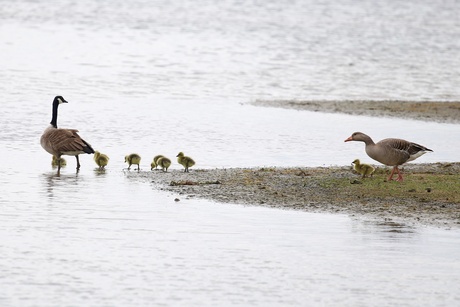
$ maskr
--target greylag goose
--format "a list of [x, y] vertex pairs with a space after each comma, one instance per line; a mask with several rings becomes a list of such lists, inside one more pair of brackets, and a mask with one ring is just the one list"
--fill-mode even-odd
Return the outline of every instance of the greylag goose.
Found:
[[156, 165], [161, 167], [163, 171], [163, 172], [167, 172], [168, 169], [171, 164], [171, 160], [166, 157], [162, 156], [164, 157], [161, 157], [157, 160]]
[[132, 164], [137, 164], [138, 168], [137, 167], [138, 172], [140, 169], [140, 165], [141, 158], [138, 154], [134, 153], [130, 154], [125, 156], [125, 163], [127, 163], [129, 164], [128, 169], [129, 171]]
[[392, 180], [395, 171], [398, 175], [396, 181], [402, 181], [403, 177], [398, 167], [398, 166], [410, 161], [414, 160], [428, 152], [432, 152], [432, 150], [418, 144], [401, 139], [389, 138], [382, 140], [376, 143], [367, 135], [361, 132], [355, 132], [350, 137], [345, 140], [345, 142], [352, 141], [360, 141], [365, 143], [365, 150], [368, 156], [377, 161], [388, 166], [393, 166], [393, 170], [387, 180]]
[[179, 152], [179, 154], [175, 157], [179, 158], [177, 160], [179, 164], [183, 165], [185, 169], [184, 172], [189, 172], [189, 167], [193, 167], [191, 166], [195, 165], [195, 161], [191, 158], [187, 156], [185, 156], [183, 152]]
[[368, 176], [372, 177], [373, 173], [374, 173], [375, 169], [374, 167], [368, 164], [360, 163], [360, 161], [359, 159], [355, 159], [352, 163], [355, 171], [362, 175], [362, 178], [364, 178], [367, 176]]
[[77, 134], [78, 130], [72, 129], [63, 129], [57, 127], [58, 107], [60, 104], [68, 102], [61, 96], [56, 96], [53, 101], [52, 106], [52, 119], [49, 126], [42, 135], [40, 142], [42, 147], [49, 153], [55, 156], [57, 160], [58, 174], [59, 174], [61, 166], [60, 159], [61, 161], [61, 155], [68, 155], [76, 157], [77, 165], [77, 171], [80, 169], [79, 154], [87, 153], [88, 154], [93, 154], [94, 152], [93, 148]]
[[109, 157], [107, 155], [103, 154], [98, 151], [95, 151], [94, 156], [94, 160], [97, 165], [98, 165], [100, 170], [104, 170], [105, 168], [105, 166], [107, 166], [109, 161]]

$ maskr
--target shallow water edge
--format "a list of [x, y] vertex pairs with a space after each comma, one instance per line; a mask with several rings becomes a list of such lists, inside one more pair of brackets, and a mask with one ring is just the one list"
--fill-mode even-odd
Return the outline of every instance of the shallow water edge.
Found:
[[[178, 202], [182, 198], [202, 198], [224, 203], [230, 203], [299, 210], [311, 212], [336, 213], [344, 213], [353, 216], [363, 216], [383, 222], [394, 222], [420, 226], [434, 226], [442, 228], [460, 228], [460, 202], [451, 195], [456, 195], [455, 184], [459, 179], [460, 163], [432, 163], [407, 165], [404, 169], [406, 177], [404, 182], [386, 182], [386, 169], [379, 169], [373, 178], [362, 179], [351, 171], [350, 167], [317, 167], [279, 168], [275, 167], [255, 168], [197, 169], [187, 173], [177, 170], [167, 172], [157, 171], [126, 172], [126, 177], [132, 181], [148, 181], [155, 189], [166, 190], [177, 196]], [[435, 185], [436, 181], [441, 181], [441, 186]], [[452, 186], [446, 185], [450, 181], [454, 182]]]

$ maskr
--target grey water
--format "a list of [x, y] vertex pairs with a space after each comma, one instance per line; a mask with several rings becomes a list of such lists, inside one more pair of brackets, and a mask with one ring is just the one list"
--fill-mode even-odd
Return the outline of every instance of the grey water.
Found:
[[[133, 151], [142, 155], [141, 170], [148, 173], [151, 158], [160, 153], [172, 158], [181, 150], [198, 161], [195, 169], [272, 166], [289, 167], [348, 165], [356, 158], [369, 162], [362, 145], [342, 142], [354, 131], [361, 130], [376, 139], [399, 136], [427, 146], [435, 151], [420, 158], [416, 162], [458, 162], [460, 125], [396, 119], [296, 111], [252, 106], [247, 102], [260, 99], [356, 99], [458, 100], [460, 75], [458, 3], [425, 1], [345, 2], [319, 1], [135, 1], [2, 1], [0, 12], [0, 104], [0, 157], [2, 172], [0, 178], [0, 306], [237, 306], [297, 306], [301, 305], [370, 306], [457, 306], [460, 301], [460, 231], [407, 225], [336, 214], [315, 214], [217, 203], [193, 199], [159, 191], [148, 184], [129, 179], [123, 157]], [[67, 165], [58, 177], [51, 165], [51, 158], [39, 145], [39, 137], [51, 119], [51, 103], [54, 95], [63, 95], [70, 103], [60, 107], [58, 126], [79, 129], [81, 136], [111, 159], [106, 172], [99, 172], [90, 155], [81, 156], [82, 170], [76, 174], [74, 157], [66, 157]], [[181, 171], [175, 162], [170, 171]]]

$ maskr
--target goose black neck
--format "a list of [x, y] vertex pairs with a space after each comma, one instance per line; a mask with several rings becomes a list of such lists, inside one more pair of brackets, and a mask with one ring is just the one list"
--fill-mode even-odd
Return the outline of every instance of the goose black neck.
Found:
[[52, 107], [52, 119], [50, 123], [54, 128], [57, 128], [57, 123], [58, 109], [59, 103], [56, 101], [54, 101]]

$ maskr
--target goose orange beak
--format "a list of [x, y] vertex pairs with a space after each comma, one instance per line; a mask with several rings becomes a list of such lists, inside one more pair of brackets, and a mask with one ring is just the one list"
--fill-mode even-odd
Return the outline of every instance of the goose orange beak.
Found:
[[348, 138], [343, 142], [353, 141], [352, 136], [348, 137], [350, 138]]

